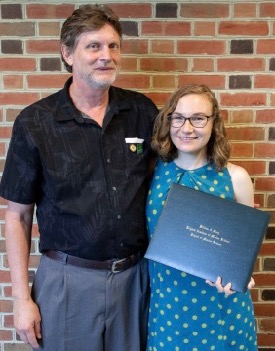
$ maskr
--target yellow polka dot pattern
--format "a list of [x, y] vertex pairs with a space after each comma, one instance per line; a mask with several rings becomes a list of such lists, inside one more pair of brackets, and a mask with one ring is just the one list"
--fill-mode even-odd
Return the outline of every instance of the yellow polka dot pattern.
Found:
[[[149, 269], [151, 285], [151, 299], [149, 312], [148, 337], [147, 351], [250, 351], [257, 351], [255, 325], [251, 297], [249, 292], [245, 294], [237, 293], [227, 297], [223, 294], [218, 293], [217, 289], [206, 284], [204, 280], [158, 263], [149, 260]], [[149, 194], [146, 208], [148, 232], [151, 237], [171, 185], [174, 182], [196, 189], [213, 194], [222, 198], [233, 199], [234, 195], [230, 176], [226, 168], [217, 173], [214, 168], [208, 165], [193, 171], [186, 171], [177, 167], [174, 162], [165, 163], [158, 161]]]

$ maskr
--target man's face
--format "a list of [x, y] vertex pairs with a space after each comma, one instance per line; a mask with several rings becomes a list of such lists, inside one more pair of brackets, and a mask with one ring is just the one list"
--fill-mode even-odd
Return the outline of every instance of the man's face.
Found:
[[62, 52], [64, 58], [68, 64], [72, 66], [73, 75], [75, 79], [79, 80], [96, 89], [106, 89], [114, 82], [118, 75], [121, 63], [121, 47], [120, 38], [117, 32], [109, 25], [107, 24], [97, 31], [86, 32], [80, 35], [78, 39], [77, 44], [74, 51], [70, 52], [64, 48]]

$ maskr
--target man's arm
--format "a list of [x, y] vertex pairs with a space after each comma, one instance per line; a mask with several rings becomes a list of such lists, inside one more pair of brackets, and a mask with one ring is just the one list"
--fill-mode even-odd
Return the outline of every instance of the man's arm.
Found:
[[5, 225], [6, 247], [11, 275], [12, 287], [12, 292], [14, 300], [14, 324], [19, 335], [22, 341], [30, 344], [34, 349], [39, 347], [37, 339], [41, 339], [40, 324], [41, 318], [38, 307], [31, 298], [28, 279], [28, 267], [31, 239], [31, 233], [33, 217], [34, 204], [29, 205], [25, 205], [9, 201], [5, 219], [6, 224]]

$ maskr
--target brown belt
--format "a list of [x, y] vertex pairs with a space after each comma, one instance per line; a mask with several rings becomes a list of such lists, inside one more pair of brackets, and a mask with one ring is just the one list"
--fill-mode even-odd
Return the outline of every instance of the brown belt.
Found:
[[69, 255], [59, 251], [49, 250], [43, 254], [49, 258], [62, 263], [65, 264], [84, 268], [88, 268], [100, 270], [109, 270], [114, 273], [118, 273], [128, 269], [136, 264], [144, 255], [140, 253], [134, 254], [128, 257], [122, 259], [118, 259], [103, 261], [97, 261], [86, 259], [81, 258], [74, 256]]

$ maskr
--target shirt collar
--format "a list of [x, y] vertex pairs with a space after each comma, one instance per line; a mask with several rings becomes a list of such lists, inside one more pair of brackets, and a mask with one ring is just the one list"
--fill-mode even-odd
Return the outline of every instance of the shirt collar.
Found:
[[[82, 116], [81, 112], [74, 105], [69, 93], [69, 88], [72, 82], [72, 76], [65, 83], [64, 87], [59, 93], [59, 97], [56, 104], [56, 109], [54, 114], [57, 121], [66, 121], [74, 119], [79, 120]], [[118, 93], [123, 90], [122, 89], [111, 86], [109, 90], [109, 104], [108, 113], [109, 117], [111, 112], [112, 115], [117, 114], [121, 110], [125, 110], [130, 109], [130, 105], [125, 97]]]

